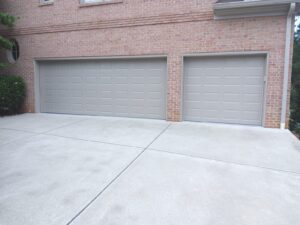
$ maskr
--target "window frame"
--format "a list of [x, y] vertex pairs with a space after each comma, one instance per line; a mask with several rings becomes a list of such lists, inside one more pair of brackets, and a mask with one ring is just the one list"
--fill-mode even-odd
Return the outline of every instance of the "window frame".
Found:
[[6, 55], [7, 61], [11, 64], [13, 64], [17, 63], [17, 62], [20, 57], [20, 46], [17, 40], [15, 39], [10, 39], [11, 44], [12, 42], [12, 47], [11, 49], [7, 49], [6, 51]]
[[50, 5], [54, 4], [54, 0], [39, 0], [40, 7], [41, 6], [46, 5]]
[[86, 2], [86, 0], [79, 0], [80, 6], [81, 7], [90, 6], [101, 5], [114, 4], [119, 3], [123, 3], [123, 0], [100, 0], [97, 2], [98, 1], [94, 2]]

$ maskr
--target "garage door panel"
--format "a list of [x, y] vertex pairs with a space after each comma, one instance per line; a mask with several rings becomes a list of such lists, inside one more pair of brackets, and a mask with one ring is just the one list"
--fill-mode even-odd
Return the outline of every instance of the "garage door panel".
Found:
[[146, 83], [150, 84], [159, 85], [163, 82], [163, 78], [158, 76], [154, 77], [148, 77], [147, 81], [149, 81]]
[[243, 91], [243, 87], [240, 85], [223, 85], [222, 88], [223, 92], [229, 94], [241, 94]]
[[[195, 57], [194, 58], [190, 58], [185, 63], [188, 67], [193, 68], [204, 68], [202, 67], [209, 68], [231, 67], [233, 67], [231, 68], [242, 67], [250, 67], [250, 68], [254, 67], [258, 67], [260, 68], [265, 66], [265, 62], [263, 61], [265, 57], [263, 56], [216, 56], [214, 57], [201, 57], [201, 61], [199, 61], [199, 58]], [[245, 58], [251, 58], [251, 60], [249, 60], [245, 61]], [[232, 60], [234, 57], [234, 61]]]
[[222, 113], [223, 113], [223, 121], [230, 120], [234, 120], [238, 121], [240, 119], [241, 113], [240, 111], [232, 110], [228, 110], [224, 109]]
[[82, 78], [78, 76], [73, 76], [72, 79], [69, 80], [70, 83], [79, 84], [82, 82]]
[[220, 95], [217, 93], [203, 93], [203, 101], [208, 101], [213, 102], [211, 101], [218, 102], [219, 102], [220, 98]]
[[222, 97], [223, 101], [228, 102], [241, 102], [243, 97], [243, 96], [240, 95], [240, 93], [232, 94], [228, 93], [224, 93]]
[[243, 110], [246, 111], [251, 111], [256, 112], [258, 107], [260, 107], [260, 103], [244, 103], [243, 106]]
[[[225, 74], [232, 77], [240, 77], [241, 75], [241, 69], [245, 68], [241, 66], [235, 67], [222, 67], [222, 65], [217, 65], [221, 67], [221, 69], [215, 69], [211, 68], [207, 69], [204, 68], [198, 76], [200, 76], [212, 74], [217, 74], [215, 73], [221, 74]], [[251, 77], [264, 74], [264, 72], [263, 68], [257, 67], [250, 67], [252, 68], [247, 68], [247, 70], [243, 71], [243, 77]], [[196, 77], [197, 77], [197, 72], [202, 69], [200, 68], [195, 69], [191, 70], [191, 76]]]
[[160, 110], [159, 107], [150, 107], [149, 109], [149, 113], [153, 115], [157, 115], [158, 114]]
[[185, 79], [189, 80], [191, 82], [200, 82], [204, 80], [206, 76], [206, 75], [205, 71], [201, 70], [197, 68], [198, 69], [192, 69], [192, 68], [189, 70], [190, 76]]
[[215, 102], [208, 102], [202, 101], [204, 102], [194, 101], [188, 101], [190, 102], [186, 102], [186, 107], [188, 107], [192, 109], [189, 111], [189, 115], [193, 115], [193, 114], [196, 110], [198, 113], [200, 109], [201, 112], [202, 113], [208, 110], [218, 110], [219, 112], [220, 108], [218, 104], [218, 107]]
[[[158, 92], [161, 87], [161, 83], [157, 84], [158, 83], [154, 84], [149, 83], [145, 84], [146, 88], [148, 88], [148, 91], [154, 91]], [[164, 86], [165, 90], [167, 87], [168, 86]]]
[[239, 75], [239, 77], [225, 76], [223, 78], [219, 78], [221, 81], [223, 85], [240, 85], [242, 82], [241, 78], [242, 79]]
[[185, 97], [185, 101], [187, 102], [191, 100], [197, 99], [201, 99], [202, 95], [202, 93], [198, 93], [194, 92], [196, 93], [189, 92], [191, 93], [187, 93]]
[[159, 92], [152, 92], [150, 91], [147, 93], [146, 94], [147, 99], [160, 100], [162, 103], [163, 101], [161, 99], [161, 94], [160, 96]]
[[248, 77], [254, 77], [259, 76], [263, 77], [265, 73], [264, 67], [260, 68], [261, 67], [254, 67], [250, 68], [246, 68], [248, 69], [243, 71], [243, 76]]
[[202, 105], [201, 103], [200, 105], [199, 101], [197, 106], [199, 109], [203, 109], [203, 111], [208, 110], [214, 110], [219, 109], [218, 105], [217, 107], [215, 102], [211, 102], [203, 101]]
[[260, 77], [256, 76], [252, 76], [254, 77], [245, 77], [243, 81], [244, 84], [247, 85], [256, 85], [261, 86], [261, 83], [264, 81], [263, 76], [258, 76]]
[[87, 83], [93, 84], [97, 82], [97, 76], [95, 75], [93, 76], [89, 76], [85, 77], [86, 84]]
[[207, 122], [209, 119], [218, 119], [219, 117], [219, 111], [217, 110], [206, 110], [202, 112], [203, 117], [206, 119]]
[[133, 84], [143, 84], [146, 82], [144, 80], [146, 79], [142, 76], [132, 76], [134, 75], [130, 76], [128, 79], [128, 83], [129, 82]]
[[245, 111], [242, 116], [243, 119], [250, 121], [250, 120], [255, 121], [258, 119], [259, 119], [260, 115], [260, 114], [259, 112], [249, 111]]
[[262, 86], [254, 85], [244, 85], [243, 88], [243, 93], [246, 94], [258, 94], [262, 95], [263, 93], [263, 88]]
[[150, 107], [154, 107], [159, 108], [162, 103], [162, 101], [160, 100], [148, 100], [147, 103]]
[[243, 97], [244, 101], [248, 103], [257, 103], [261, 104], [262, 94], [263, 93], [259, 93], [257, 94], [244, 94]]
[[128, 92], [128, 98], [140, 99], [144, 99], [145, 97], [145, 93], [141, 91], [132, 91]]
[[84, 95], [85, 97], [89, 97], [94, 98], [96, 95], [97, 97], [98, 91], [97, 89], [93, 90], [86, 90], [85, 94]]
[[[116, 60], [88, 60], [60, 61], [42, 62], [39, 64], [40, 70], [40, 92], [41, 112], [64, 113], [99, 115], [136, 117], [149, 118], [165, 119], [166, 97], [166, 59], [126, 59]], [[47, 103], [51, 100], [51, 104]]]
[[225, 113], [226, 109], [228, 111], [236, 112], [234, 111], [239, 112], [241, 110], [241, 106], [242, 106], [240, 102], [222, 102], [221, 104], [222, 104], [221, 108]]
[[187, 84], [184, 86], [184, 90], [185, 90], [187, 94], [193, 93], [197, 93], [201, 92], [202, 85], [198, 85], [196, 84], [195, 86], [194, 82], [191, 84]]
[[70, 90], [68, 94], [69, 94], [70, 97], [82, 97], [83, 95], [83, 91], [74, 90]]
[[204, 85], [200, 88], [203, 90], [200, 90], [204, 93], [219, 93], [220, 89], [220, 85]]
[[183, 110], [183, 120], [210, 122], [233, 123], [252, 125], [262, 125], [262, 120], [264, 89], [265, 61], [265, 56], [218, 56], [216, 57], [194, 57], [185, 59], [184, 65]]
[[220, 76], [207, 76], [205, 80], [205, 84], [208, 85], [220, 85], [224, 82], [221, 78]]

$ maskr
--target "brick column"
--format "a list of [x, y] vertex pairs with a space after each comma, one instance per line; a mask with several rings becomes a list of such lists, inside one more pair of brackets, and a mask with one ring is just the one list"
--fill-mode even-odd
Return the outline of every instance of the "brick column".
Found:
[[179, 55], [174, 54], [170, 54], [168, 57], [168, 83], [167, 92], [168, 90], [167, 97], [167, 120], [176, 122], [181, 120], [181, 93], [182, 65], [182, 57]]

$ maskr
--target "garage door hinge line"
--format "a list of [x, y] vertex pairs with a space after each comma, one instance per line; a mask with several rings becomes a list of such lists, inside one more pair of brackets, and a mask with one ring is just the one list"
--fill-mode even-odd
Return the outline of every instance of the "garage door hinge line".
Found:
[[119, 174], [102, 189], [91, 201], [74, 216], [66, 225], [68, 225], [72, 224], [75, 219], [79, 217], [90, 205], [100, 197], [102, 193], [103, 193], [125, 172], [134, 162], [138, 160], [143, 153], [162, 135], [171, 125], [171, 123], [167, 125], [154, 139], [130, 162]]

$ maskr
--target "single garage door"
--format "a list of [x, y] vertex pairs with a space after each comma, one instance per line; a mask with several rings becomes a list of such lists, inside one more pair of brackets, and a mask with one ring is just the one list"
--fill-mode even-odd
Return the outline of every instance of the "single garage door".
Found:
[[184, 68], [184, 81], [183, 114], [183, 119], [189, 121], [214, 122], [253, 125], [262, 125], [264, 97], [264, 82], [266, 58], [263, 56], [215, 56], [213, 57], [193, 57], [185, 59]]
[[165, 119], [166, 115], [166, 59], [152, 59], [138, 59], [84, 60], [45, 61], [39, 62], [40, 90], [40, 112], [74, 114], [95, 115], [146, 118]]

